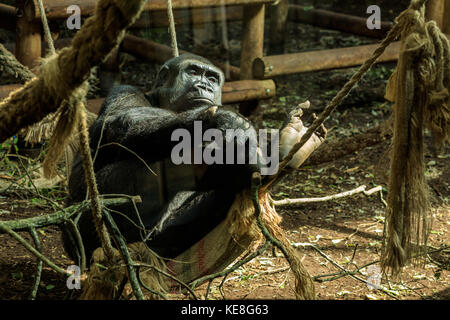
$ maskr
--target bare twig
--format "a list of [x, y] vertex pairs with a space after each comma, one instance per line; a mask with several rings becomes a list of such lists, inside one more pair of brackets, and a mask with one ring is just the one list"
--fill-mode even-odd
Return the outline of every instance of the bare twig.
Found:
[[80, 269], [81, 273], [84, 273], [86, 269], [86, 257], [85, 250], [82, 237], [77, 226], [73, 220], [72, 219], [68, 219], [69, 224], [71, 225], [75, 236], [75, 239], [77, 242], [78, 247], [80, 256]]
[[160, 297], [161, 298], [165, 300], [167, 300], [166, 299], [165, 295], [158, 291], [154, 290], [146, 285], [142, 280], [140, 276], [140, 269], [139, 271], [140, 266], [138, 266], [134, 265], [136, 266], [136, 270], [137, 278], [141, 286], [142, 286], [147, 290], [153, 294]]
[[[126, 243], [117, 226], [111, 216], [107, 210], [103, 211], [103, 216], [105, 221], [109, 227], [113, 235], [120, 252], [125, 263], [128, 271], [128, 275], [131, 286], [133, 290], [134, 294], [138, 300], [144, 300], [145, 298], [141, 289], [139, 283], [134, 266], [134, 264], [132, 260], [129, 252], [127, 248]], [[109, 259], [110, 262], [114, 260]]]
[[145, 267], [146, 267], [150, 268], [180, 284], [183, 287], [190, 293], [195, 300], [199, 300], [198, 299], [194, 292], [192, 288], [182, 281], [176, 277], [152, 265], [141, 262], [137, 263], [134, 263], [134, 266]]
[[[29, 299], [31, 300], [35, 300], [39, 286], [42, 272], [42, 268], [43, 262], [42, 260], [39, 260], [37, 264], [36, 274], [35, 277], [33, 286], [30, 295]], [[39, 252], [42, 250], [40, 240], [35, 228], [30, 228], [30, 234], [34, 242], [36, 248]]]
[[223, 271], [213, 274], [202, 277], [191, 282], [191, 288], [194, 289], [200, 284], [206, 281], [208, 281], [218, 277], [221, 277], [226, 276], [240, 267], [253, 259], [257, 256], [264, 252], [270, 245], [270, 241], [266, 241], [263, 245], [254, 252], [246, 257], [247, 258], [243, 259], [236, 263], [231, 267]]
[[55, 264], [53, 262], [43, 255], [26, 241], [26, 240], [17, 233], [2, 223], [0, 223], [0, 231], [1, 231], [10, 235], [14, 238], [20, 243], [29, 251], [38, 258], [44, 262], [50, 267], [56, 271], [56, 272], [68, 275], [71, 275], [67, 271], [61, 268]]
[[359, 193], [363, 193], [367, 196], [369, 196], [376, 192], [381, 191], [383, 187], [379, 186], [366, 191], [366, 187], [367, 186], [363, 185], [359, 187], [352, 190], [347, 191], [329, 196], [313, 198], [307, 198], [289, 199], [277, 200], [273, 201], [273, 205], [280, 207], [284, 206], [299, 205], [307, 203], [323, 202], [342, 198], [354, 195]]
[[[371, 285], [367, 281], [357, 276], [352, 272], [347, 270], [322, 251], [317, 247], [314, 245], [310, 243], [294, 243], [293, 246], [297, 248], [300, 247], [309, 246], [313, 248], [315, 250], [322, 256], [336, 267], [341, 270], [344, 274], [349, 276], [356, 280], [360, 281], [366, 284]], [[395, 299], [399, 299], [396, 297], [385, 288], [380, 286], [376, 286], [376, 289], [383, 292], [384, 293]]]
[[115, 142], [109, 142], [111, 143], [107, 143], [100, 146], [99, 148], [102, 148], [108, 146], [115, 145], [124, 149], [132, 154], [145, 165], [145, 166], [153, 175], [157, 176], [157, 175], [150, 167], [146, 162], [145, 160], [141, 158], [138, 154], [133, 151], [125, 146], [119, 143]]

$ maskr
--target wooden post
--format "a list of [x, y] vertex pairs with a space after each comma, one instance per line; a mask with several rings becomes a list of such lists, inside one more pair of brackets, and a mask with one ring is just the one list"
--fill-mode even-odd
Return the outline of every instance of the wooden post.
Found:
[[286, 31], [286, 25], [289, 7], [288, 0], [281, 0], [277, 5], [269, 5], [270, 17], [270, 23], [269, 46], [269, 55], [278, 54], [284, 54], [284, 46]]
[[442, 31], [446, 34], [450, 34], [450, 0], [445, 0], [444, 11], [443, 20], [443, 24]]
[[[244, 6], [243, 18], [241, 52], [240, 71], [240, 78], [241, 80], [254, 78], [252, 70], [253, 62], [256, 58], [262, 58], [263, 54], [264, 26], [264, 13], [265, 9], [264, 4], [255, 4]], [[239, 112], [245, 116], [249, 116], [253, 110], [257, 109], [259, 102], [256, 100], [243, 102], [239, 106]]]
[[16, 56], [19, 62], [31, 69], [38, 65], [38, 61], [41, 56], [41, 22], [33, 19], [35, 12], [34, 13], [35, 8], [31, 1], [16, 1], [16, 3], [18, 10], [16, 36]]
[[243, 18], [242, 43], [241, 48], [241, 63], [240, 67], [241, 71], [240, 76], [241, 79], [252, 79], [252, 68], [253, 60], [263, 56], [264, 25], [264, 4], [254, 4], [252, 5], [248, 5], [244, 7]]
[[445, 1], [443, 0], [428, 0], [426, 4], [426, 20], [434, 20], [439, 28], [442, 29], [444, 16], [443, 17], [444, 11], [444, 5]]

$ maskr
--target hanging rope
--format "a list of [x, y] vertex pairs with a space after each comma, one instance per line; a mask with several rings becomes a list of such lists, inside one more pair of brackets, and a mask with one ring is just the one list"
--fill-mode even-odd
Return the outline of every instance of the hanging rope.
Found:
[[167, 10], [169, 21], [169, 27], [171, 39], [172, 54], [174, 58], [179, 56], [179, 52], [178, 50], [176, 32], [172, 6], [172, 2], [171, 0], [167, 0]]
[[393, 274], [397, 274], [411, 257], [423, 255], [428, 250], [426, 246], [431, 224], [428, 188], [425, 176], [424, 147], [424, 129], [428, 128], [432, 133], [436, 144], [443, 144], [450, 136], [450, 46], [446, 37], [439, 29], [434, 21], [425, 23], [424, 12], [412, 17], [413, 21], [409, 30], [405, 30], [402, 36], [402, 46], [397, 67], [387, 85], [386, 98], [394, 102], [394, 136], [392, 144], [390, 176], [383, 249], [383, 269], [390, 268]]
[[44, 6], [42, 0], [37, 0], [38, 4], [40, 16], [42, 23], [44, 32], [44, 36], [49, 47], [49, 50], [51, 55], [55, 54], [55, 49], [53, 39], [52, 39], [50, 30], [45, 12]]

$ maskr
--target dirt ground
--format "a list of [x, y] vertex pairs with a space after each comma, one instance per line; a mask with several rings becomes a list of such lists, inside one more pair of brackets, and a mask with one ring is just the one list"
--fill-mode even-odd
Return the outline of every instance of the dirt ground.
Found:
[[[291, 242], [299, 245], [298, 252], [306, 269], [314, 277], [318, 299], [333, 300], [401, 300], [418, 299], [435, 300], [450, 299], [450, 149], [448, 145], [437, 152], [432, 145], [432, 139], [427, 131], [425, 157], [426, 173], [431, 201], [432, 230], [428, 243], [431, 252], [420, 265], [407, 265], [399, 277], [393, 278], [381, 274], [379, 263], [383, 232], [385, 207], [383, 203], [387, 196], [387, 181], [389, 170], [389, 140], [374, 145], [330, 162], [304, 166], [284, 179], [271, 190], [273, 199], [322, 197], [350, 190], [362, 185], [371, 188], [382, 185], [382, 192], [367, 196], [361, 193], [337, 200], [306, 204], [299, 207], [281, 207], [276, 209], [283, 218], [282, 226]], [[287, 112], [299, 103], [309, 98], [312, 110], [307, 112], [305, 119], [311, 119], [311, 112], [319, 113], [357, 69], [350, 68], [317, 72], [276, 78], [277, 92], [276, 97], [259, 103], [259, 108], [249, 117], [257, 127], [279, 128]], [[281, 253], [277, 250], [267, 250], [264, 254], [228, 275], [221, 287], [222, 278], [215, 280], [210, 287], [207, 299], [294, 299], [294, 277]], [[385, 121], [392, 113], [392, 105], [384, 100], [384, 86], [396, 63], [375, 66], [324, 124], [329, 129], [327, 143], [354, 136]], [[0, 220], [14, 220], [46, 214], [56, 209], [54, 202], [63, 205], [66, 189], [62, 182], [57, 188], [41, 190], [38, 196], [30, 185], [23, 185], [28, 191], [4, 191], [4, 187], [27, 176], [23, 168], [13, 157], [4, 158], [7, 147], [4, 143], [0, 152], [0, 212]], [[36, 258], [14, 239], [7, 235], [0, 233], [0, 299], [15, 300], [28, 299], [36, 270]], [[377, 40], [296, 23], [288, 23], [286, 53], [376, 43]], [[150, 89], [157, 66], [123, 54], [121, 68], [122, 82]], [[63, 268], [73, 264], [62, 247], [59, 228], [51, 226], [38, 231], [43, 246], [43, 254]], [[37, 299], [65, 299], [69, 293], [65, 277], [44, 265]], [[306, 1], [303, 4], [364, 16], [367, 5], [362, 1], [338, 1]], [[238, 66], [241, 22], [229, 24], [231, 63]], [[400, 0], [394, 5], [387, 1], [371, 1], [383, 8], [383, 20], [392, 20], [409, 2]], [[181, 27], [178, 31], [180, 47], [189, 50], [194, 46], [188, 29]], [[156, 30], [143, 30], [140, 35], [155, 37], [167, 42], [167, 35]], [[220, 42], [212, 41], [202, 44], [202, 48], [210, 48], [212, 52], [220, 52]], [[337, 264], [349, 271], [360, 270], [354, 274], [357, 278], [346, 276], [337, 277], [341, 271], [333, 263]], [[381, 290], [368, 286], [382, 276]], [[197, 296], [205, 298], [206, 284], [196, 290]], [[174, 299], [188, 299], [186, 295], [178, 294], [170, 297]], [[31, 241], [29, 234], [20, 232], [26, 239]], [[2, 83], [9, 83], [10, 79], [2, 78]]]

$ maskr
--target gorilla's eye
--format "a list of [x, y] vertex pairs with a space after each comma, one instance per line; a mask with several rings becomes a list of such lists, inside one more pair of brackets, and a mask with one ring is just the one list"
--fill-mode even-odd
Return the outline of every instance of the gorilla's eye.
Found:
[[198, 69], [193, 67], [190, 67], [186, 70], [187, 74], [194, 76], [199, 74], [200, 73]]
[[218, 83], [218, 81], [217, 77], [211, 76], [207, 78], [209, 79], [208, 80], [213, 83]]

